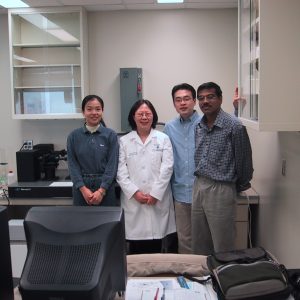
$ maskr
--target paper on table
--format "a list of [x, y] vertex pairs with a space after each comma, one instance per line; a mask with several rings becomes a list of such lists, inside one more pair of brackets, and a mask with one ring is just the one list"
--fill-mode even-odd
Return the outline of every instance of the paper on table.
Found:
[[159, 288], [154, 288], [150, 287], [149, 289], [143, 289], [142, 291], [142, 295], [141, 299], [144, 300], [155, 300], [162, 299], [160, 298], [162, 297], [158, 298], [159, 292]]
[[212, 300], [210, 297], [209, 293], [203, 291], [189, 290], [191, 289], [181, 288], [180, 289], [170, 290], [166, 290], [165, 293], [165, 300], [188, 300], [186, 299], [193, 300]]
[[175, 278], [170, 278], [172, 279], [159, 279], [159, 280], [162, 284], [165, 290], [172, 289], [176, 289], [180, 287], [179, 283], [178, 282]]
[[62, 181], [56, 181], [58, 182], [53, 182], [48, 186], [55, 187], [66, 187], [73, 186], [73, 183], [72, 182]]
[[165, 290], [165, 300], [187, 300], [185, 299], [192, 300], [217, 300], [217, 296], [212, 287], [211, 283], [201, 284], [196, 282], [192, 282], [188, 281], [187, 283], [189, 287], [189, 289], [183, 288], [179, 288], [175, 289]]
[[211, 282], [208, 282], [204, 284], [202, 284], [195, 282], [188, 282], [189, 285], [191, 290], [195, 291], [200, 292], [205, 295], [205, 299], [210, 300], [217, 300], [218, 298], [216, 293], [214, 290]]
[[154, 300], [156, 295], [157, 290], [158, 288], [157, 300], [161, 300], [163, 296], [164, 292], [164, 288], [162, 284], [159, 280], [135, 279], [129, 279], [127, 282], [125, 297], [125, 300]]
[[159, 293], [157, 299], [172, 300], [217, 300], [217, 296], [214, 291], [211, 283], [202, 284], [195, 282], [187, 281], [189, 289], [181, 288], [176, 279], [140, 279], [129, 279], [127, 283], [126, 291], [125, 300], [154, 300], [156, 291], [159, 286]]

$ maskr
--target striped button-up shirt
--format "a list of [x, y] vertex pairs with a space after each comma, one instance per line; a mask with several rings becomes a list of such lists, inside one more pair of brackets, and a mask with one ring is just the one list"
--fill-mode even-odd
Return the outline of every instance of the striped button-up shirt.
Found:
[[204, 116], [195, 128], [195, 143], [196, 147], [195, 154], [195, 163], [196, 167], [195, 174], [197, 176], [203, 176], [217, 181], [232, 182], [236, 183], [237, 191], [245, 190], [249, 188], [253, 173], [251, 144], [246, 129], [237, 118], [227, 113], [221, 109], [212, 127], [208, 128], [206, 121], [206, 117]]

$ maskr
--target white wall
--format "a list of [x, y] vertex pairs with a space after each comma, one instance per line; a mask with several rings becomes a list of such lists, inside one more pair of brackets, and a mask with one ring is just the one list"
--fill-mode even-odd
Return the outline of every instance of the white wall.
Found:
[[[259, 132], [248, 129], [251, 140], [253, 150], [254, 166], [254, 177], [253, 184], [260, 196], [260, 203], [258, 213], [258, 225], [255, 233], [258, 245], [261, 245], [272, 252], [277, 258], [289, 268], [300, 268], [300, 259], [299, 255], [300, 245], [299, 233], [300, 229], [300, 174], [300, 132], [281, 132], [277, 133]], [[282, 160], [286, 160], [286, 175], [282, 176]]]
[[[98, 94], [104, 98], [105, 104], [105, 120], [108, 126], [120, 132], [120, 118], [119, 67], [143, 67], [143, 75], [144, 97], [152, 101], [158, 111], [159, 121], [167, 121], [176, 115], [170, 94], [173, 85], [183, 82], [188, 82], [196, 87], [203, 82], [213, 80], [219, 83], [223, 89], [224, 95], [224, 109], [232, 112], [232, 106], [231, 101], [234, 87], [237, 81], [237, 9], [229, 9], [225, 10], [183, 10], [94, 12], [88, 14], [89, 44], [89, 53], [90, 93]], [[1, 120], [7, 130], [0, 131], [1, 149], [5, 146], [7, 159], [11, 168], [15, 169], [15, 152], [21, 147], [23, 139], [33, 139], [34, 144], [41, 143], [54, 143], [56, 150], [65, 148], [66, 137], [73, 128], [78, 127], [83, 123], [79, 120], [11, 120], [11, 114], [9, 72], [9, 61], [7, 23], [7, 15], [0, 15], [1, 26], [0, 30], [1, 42], [0, 47], [1, 63], [0, 74], [2, 79]]]
[[119, 67], [143, 67], [144, 97], [152, 101], [158, 112], [160, 121], [166, 121], [175, 116], [175, 111], [172, 107], [171, 88], [176, 84], [183, 82], [188, 82], [197, 88], [199, 84], [208, 81], [217, 81], [223, 89], [225, 102], [224, 107], [232, 112], [231, 101], [234, 87], [237, 81], [237, 10], [233, 9], [226, 10], [194, 10], [146, 11], [134, 11], [93, 13], [89, 13], [89, 44], [90, 92], [103, 95], [105, 102], [105, 119], [111, 127], [119, 129], [120, 125]]

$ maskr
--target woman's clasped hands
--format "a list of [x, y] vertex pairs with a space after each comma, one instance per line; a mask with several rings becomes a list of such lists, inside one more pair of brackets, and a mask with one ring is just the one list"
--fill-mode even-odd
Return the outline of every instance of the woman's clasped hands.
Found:
[[105, 193], [104, 190], [99, 189], [94, 192], [91, 191], [91, 190], [84, 186], [80, 189], [83, 196], [88, 205], [99, 205], [102, 201], [104, 197]]
[[145, 193], [142, 192], [138, 190], [133, 196], [135, 200], [142, 204], [153, 205], [155, 205], [156, 204], [158, 200], [149, 194]]

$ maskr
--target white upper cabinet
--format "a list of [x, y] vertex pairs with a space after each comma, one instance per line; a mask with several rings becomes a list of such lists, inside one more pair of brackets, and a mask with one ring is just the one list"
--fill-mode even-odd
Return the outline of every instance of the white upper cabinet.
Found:
[[16, 9], [9, 10], [9, 31], [12, 96], [13, 110], [13, 117], [17, 119], [57, 119], [82, 118], [81, 109], [81, 101], [88, 91], [87, 85], [88, 81], [87, 60], [87, 24], [85, 11], [79, 7], [70, 7], [72, 8]]
[[239, 111], [239, 116], [245, 125], [258, 130], [265, 131], [300, 131], [300, 125], [300, 4], [300, 0], [239, 0], [239, 86], [240, 96], [246, 99], [246, 104], [240, 104]]

